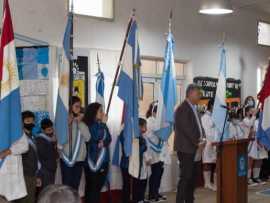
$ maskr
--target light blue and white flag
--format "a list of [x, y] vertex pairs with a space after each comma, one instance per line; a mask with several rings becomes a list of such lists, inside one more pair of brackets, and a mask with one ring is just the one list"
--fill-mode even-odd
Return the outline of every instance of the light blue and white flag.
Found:
[[69, 14], [66, 28], [64, 36], [63, 45], [65, 53], [65, 57], [62, 57], [62, 59], [59, 65], [59, 85], [57, 101], [55, 120], [55, 125], [56, 133], [59, 145], [65, 145], [68, 141], [69, 127], [68, 127], [69, 105], [69, 79], [70, 75], [69, 67], [70, 69], [69, 62], [72, 57], [70, 53], [70, 43], [71, 27], [72, 21], [71, 14]]
[[104, 73], [99, 69], [98, 73], [96, 74], [97, 78], [96, 83], [96, 102], [102, 104], [104, 110], [105, 108], [105, 101], [104, 96], [105, 84]]
[[[226, 51], [224, 47], [225, 46], [222, 46], [221, 51], [221, 56], [220, 63], [218, 80], [216, 92], [215, 99], [212, 116], [213, 120], [214, 123], [218, 132], [217, 139], [219, 140], [222, 134], [224, 126], [225, 121], [226, 117], [226, 113], [227, 109], [223, 107], [227, 107], [226, 102]], [[224, 134], [224, 139], [226, 139], [226, 134]]]
[[64, 37], [63, 42], [63, 46], [65, 53], [66, 57], [68, 60], [72, 60], [73, 58], [73, 56], [71, 54], [71, 41], [70, 41], [72, 29], [73, 23], [73, 13], [71, 12], [69, 12], [68, 17], [67, 25], [66, 25]]
[[[21, 138], [22, 134], [21, 105], [19, 85], [19, 78], [17, 62], [16, 58], [15, 45], [14, 35], [12, 22], [8, 0], [4, 0], [2, 26], [2, 30], [0, 50], [0, 83], [1, 81], [0, 97], [0, 153], [4, 150], [9, 149], [14, 142]], [[0, 168], [4, 161], [3, 159], [0, 159]]]
[[138, 29], [136, 21], [133, 17], [131, 20], [131, 26], [128, 34], [127, 43], [124, 52], [124, 54], [121, 66], [121, 71], [119, 75], [118, 82], [119, 89], [118, 92], [118, 96], [122, 99], [124, 103], [123, 122], [124, 130], [123, 128], [124, 138], [124, 150], [126, 155], [129, 156], [131, 155], [133, 138], [139, 137], [139, 100], [142, 96], [142, 92], [141, 81], [140, 66], [141, 66], [139, 45], [138, 42]]
[[172, 132], [173, 128], [174, 118], [174, 112], [177, 101], [176, 75], [175, 69], [174, 56], [174, 40], [173, 36], [171, 32], [169, 32], [167, 39], [167, 44], [165, 52], [164, 63], [163, 73], [162, 75], [161, 84], [159, 89], [159, 93], [158, 106], [156, 122], [158, 123], [159, 128], [155, 133], [160, 139], [162, 141], [167, 141]]

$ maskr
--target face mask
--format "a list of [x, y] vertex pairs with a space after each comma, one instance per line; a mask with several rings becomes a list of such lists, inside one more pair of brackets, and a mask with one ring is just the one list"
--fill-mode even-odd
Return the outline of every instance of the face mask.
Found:
[[32, 131], [32, 129], [33, 129], [35, 125], [33, 123], [25, 124], [24, 122], [24, 128], [28, 130], [28, 131]]
[[78, 117], [79, 114], [72, 112], [72, 113], [74, 117]]
[[49, 136], [47, 137], [53, 137], [54, 133], [50, 133], [45, 135]]

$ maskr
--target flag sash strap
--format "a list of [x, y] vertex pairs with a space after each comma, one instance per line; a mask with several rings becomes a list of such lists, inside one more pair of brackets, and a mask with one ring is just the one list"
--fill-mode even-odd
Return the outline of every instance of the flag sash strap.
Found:
[[52, 138], [51, 138], [46, 135], [42, 133], [41, 133], [36, 137], [39, 137], [44, 139], [49, 142], [53, 142]]
[[82, 138], [80, 130], [78, 128], [78, 123], [77, 126], [77, 131], [76, 131], [77, 133], [75, 145], [73, 152], [74, 152], [70, 160], [69, 157], [65, 154], [63, 150], [60, 151], [61, 157], [62, 159], [68, 167], [73, 167], [75, 164], [79, 154], [81, 146], [81, 142]]
[[161, 153], [162, 151], [162, 149], [164, 145], [164, 141], [161, 140], [160, 139], [158, 144], [156, 144], [149, 139], [148, 140], [149, 144], [151, 149], [155, 152], [157, 153]]
[[41, 169], [41, 162], [39, 160], [37, 149], [37, 147], [35, 143], [34, 143], [32, 139], [27, 136], [27, 139], [30, 146], [34, 149], [35, 153], [38, 163], [38, 167], [37, 172]]
[[[105, 159], [106, 152], [106, 148], [103, 146], [101, 149], [100, 154], [99, 152], [98, 158], [95, 164], [89, 155], [88, 154], [88, 159], [87, 159], [89, 167], [92, 172], [96, 172], [99, 171]], [[104, 141], [106, 139], [107, 135], [106, 130], [104, 130], [104, 135], [105, 133], [103, 140]]]

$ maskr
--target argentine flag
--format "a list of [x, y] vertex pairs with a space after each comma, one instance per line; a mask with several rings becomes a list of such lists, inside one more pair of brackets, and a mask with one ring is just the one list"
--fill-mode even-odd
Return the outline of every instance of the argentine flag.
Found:
[[123, 120], [124, 148], [126, 156], [130, 156], [132, 151], [132, 146], [133, 138], [139, 137], [139, 122], [138, 124], [139, 116], [139, 100], [142, 96], [142, 93], [140, 69], [141, 64], [140, 57], [140, 53], [138, 41], [138, 29], [137, 24], [134, 18], [131, 19], [131, 24], [125, 48], [122, 62], [121, 69], [118, 80], [118, 87], [119, 85], [118, 95], [124, 103]]
[[69, 131], [68, 127], [69, 105], [69, 67], [70, 67], [68, 62], [72, 59], [72, 57], [70, 53], [70, 37], [71, 33], [72, 21], [71, 13], [69, 13], [68, 20], [64, 36], [63, 45], [65, 53], [65, 57], [62, 57], [61, 63], [59, 67], [59, 85], [57, 101], [55, 120], [56, 136], [57, 134], [58, 142], [61, 146], [62, 145], [66, 144], [68, 141], [68, 135]]
[[177, 101], [176, 77], [174, 58], [174, 40], [173, 36], [171, 32], [169, 32], [167, 39], [167, 44], [165, 52], [164, 65], [163, 73], [162, 75], [161, 84], [159, 88], [159, 92], [158, 107], [156, 122], [157, 122], [160, 129], [155, 132], [156, 135], [163, 141], [167, 141], [172, 132], [173, 125], [174, 121], [174, 111]]
[[[6, 149], [9, 149], [12, 144], [19, 139], [22, 135], [21, 103], [20, 99], [19, 80], [15, 49], [14, 36], [13, 28], [9, 5], [8, 0], [4, 0], [3, 20], [0, 50], [0, 79], [1, 83], [0, 96], [0, 127], [1, 131], [0, 136], [0, 152]], [[0, 160], [0, 168], [3, 163], [4, 160]]]
[[[226, 51], [224, 47], [225, 46], [222, 46], [221, 51], [221, 57], [220, 61], [219, 74], [216, 92], [215, 99], [212, 116], [213, 120], [217, 130], [218, 130], [218, 140], [219, 140], [222, 134], [225, 121], [226, 117], [226, 108], [224, 108], [226, 105]], [[226, 138], [226, 136], [223, 137]]]
[[260, 115], [259, 124], [256, 136], [257, 136], [258, 141], [263, 145], [269, 150], [270, 150], [270, 62], [269, 64], [268, 71], [267, 71], [262, 89], [261, 90], [258, 95], [258, 98], [260, 102], [262, 105], [262, 111]]
[[105, 108], [105, 102], [104, 95], [105, 85], [104, 74], [99, 68], [97, 75], [96, 73], [97, 78], [96, 85], [96, 102], [100, 104], [102, 104], [104, 110]]

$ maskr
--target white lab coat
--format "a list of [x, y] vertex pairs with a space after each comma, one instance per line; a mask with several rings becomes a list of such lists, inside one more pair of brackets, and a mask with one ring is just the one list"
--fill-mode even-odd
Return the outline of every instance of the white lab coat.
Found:
[[[165, 142], [164, 143], [161, 153], [155, 152], [150, 146], [150, 150], [149, 152], [151, 156], [151, 165], [157, 163], [161, 161], [165, 163], [163, 164], [169, 164], [171, 163], [171, 159], [169, 149], [168, 144], [169, 143]], [[149, 117], [147, 120], [147, 139], [150, 140], [151, 140], [151, 142], [157, 145], [159, 142], [159, 138], [153, 132], [159, 129], [158, 123], [156, 122], [156, 118], [152, 117]]]
[[245, 138], [249, 138], [249, 137], [251, 130], [254, 126], [256, 118], [255, 116], [250, 117], [252, 118], [246, 117], [244, 118], [241, 124], [242, 128], [243, 129], [245, 134], [244, 137]]
[[243, 128], [243, 123], [241, 121], [237, 120], [233, 119], [235, 120], [229, 122], [229, 135], [228, 139], [232, 138], [237, 139], [241, 139], [245, 138], [245, 134], [246, 134], [244, 129]]
[[[255, 136], [255, 140], [250, 143], [248, 150], [248, 156], [252, 158], [257, 160], [266, 159], [268, 158], [268, 153], [263, 146], [262, 146], [258, 144], [258, 141]], [[256, 132], [258, 129], [258, 120], [256, 120], [254, 126]]]
[[204, 129], [206, 137], [206, 144], [205, 148], [203, 152], [203, 163], [215, 163], [216, 161], [216, 149], [212, 144], [215, 140], [216, 134], [217, 136], [217, 131], [214, 123], [212, 117], [211, 113], [208, 110], [202, 117], [201, 119], [202, 125]]
[[139, 178], [137, 179], [144, 180], [151, 176], [151, 171], [149, 163], [153, 163], [151, 161], [152, 158], [149, 146], [149, 144], [145, 138], [147, 146], [147, 150], [143, 153], [143, 162], [141, 168], [141, 173]]
[[5, 161], [0, 169], [0, 195], [5, 197], [8, 201], [11, 201], [25, 197], [27, 194], [26, 186], [25, 184], [23, 172], [22, 158], [21, 155], [22, 154], [28, 151], [29, 147], [28, 141], [26, 135], [23, 135], [19, 140], [14, 143], [13, 144], [10, 149], [12, 154], [6, 157]]

